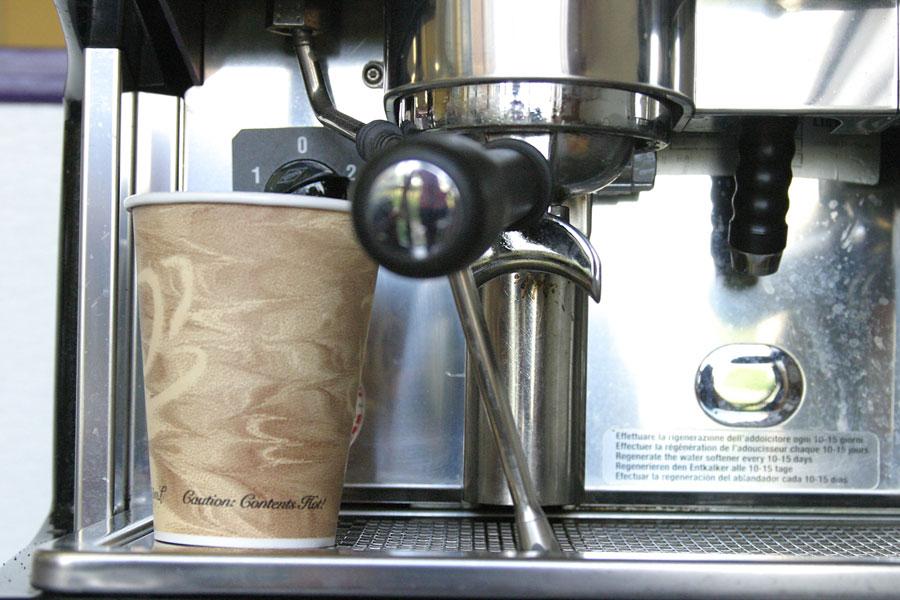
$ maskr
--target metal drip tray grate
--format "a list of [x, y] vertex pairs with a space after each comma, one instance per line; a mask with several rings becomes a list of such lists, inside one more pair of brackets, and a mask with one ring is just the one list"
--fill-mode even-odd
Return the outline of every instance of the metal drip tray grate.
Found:
[[[719, 521], [679, 521], [555, 519], [552, 524], [563, 551], [574, 552], [759, 555], [775, 555], [796, 557], [875, 558], [900, 557], [900, 527], [893, 525], [867, 525], [817, 524], [792, 522], [723, 520]], [[495, 553], [515, 550], [516, 538], [512, 521], [499, 519], [451, 518], [344, 518], [340, 523], [337, 535], [337, 547], [357, 551], [374, 551], [391, 550], [463, 552], [470, 551]]]
[[634, 552], [771, 555], [856, 558], [869, 557], [900, 557], [900, 527], [797, 523], [728, 521], [704, 521], [608, 522], [564, 520], [553, 524], [564, 551]]
[[388, 550], [453, 551], [498, 552], [516, 550], [516, 543], [513, 522], [505, 520], [427, 518], [417, 519], [361, 519], [341, 520], [336, 537], [337, 547], [361, 551]]

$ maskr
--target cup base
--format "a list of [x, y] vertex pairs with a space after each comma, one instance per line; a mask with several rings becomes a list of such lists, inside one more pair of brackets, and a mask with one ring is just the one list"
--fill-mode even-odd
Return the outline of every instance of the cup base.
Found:
[[333, 547], [335, 543], [335, 537], [311, 538], [249, 538], [184, 534], [155, 531], [154, 536], [157, 541], [170, 544], [197, 546], [258, 549], [309, 549]]

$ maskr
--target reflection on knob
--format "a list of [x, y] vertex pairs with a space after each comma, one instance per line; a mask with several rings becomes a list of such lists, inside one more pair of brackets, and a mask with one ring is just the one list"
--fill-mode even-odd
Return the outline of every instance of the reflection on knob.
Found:
[[405, 160], [394, 164], [376, 176], [369, 191], [369, 200], [365, 207], [364, 219], [369, 225], [374, 239], [384, 252], [394, 256], [420, 261], [432, 256], [456, 236], [461, 235], [463, 226], [459, 206], [460, 191], [447, 173], [435, 165], [419, 160]]
[[437, 277], [459, 271], [473, 262], [508, 228], [527, 227], [541, 219], [551, 199], [549, 168], [541, 153], [524, 141], [511, 139], [496, 140], [487, 145], [456, 134], [441, 133], [417, 135], [396, 144], [372, 159], [362, 168], [351, 192], [353, 221], [361, 245], [379, 264], [399, 274], [414, 277]]

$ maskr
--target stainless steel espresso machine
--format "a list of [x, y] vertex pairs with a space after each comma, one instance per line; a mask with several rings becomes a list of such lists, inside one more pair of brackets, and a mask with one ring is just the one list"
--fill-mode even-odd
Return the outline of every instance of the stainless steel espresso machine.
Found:
[[[898, 65], [900, 11], [896, 0], [349, 0], [338, 2], [303, 0], [56, 0], [69, 43], [57, 399], [56, 496], [46, 529], [19, 558], [39, 593], [470, 597], [892, 597], [900, 585], [900, 423], [896, 407], [897, 315]], [[384, 268], [379, 275], [364, 371], [365, 424], [351, 451], [337, 548], [290, 554], [154, 547], [130, 226], [122, 201], [133, 193], [174, 190], [281, 192], [349, 197], [360, 242]]]

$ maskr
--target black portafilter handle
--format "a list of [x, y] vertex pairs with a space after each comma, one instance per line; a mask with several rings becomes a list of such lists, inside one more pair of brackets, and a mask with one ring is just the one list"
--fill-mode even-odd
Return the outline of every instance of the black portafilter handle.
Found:
[[731, 247], [732, 268], [737, 272], [757, 276], [770, 275], [778, 270], [782, 253], [786, 245], [788, 228], [785, 219], [789, 204], [788, 191], [792, 178], [791, 164], [795, 150], [794, 137], [798, 121], [791, 117], [750, 117], [743, 120], [738, 148], [739, 160], [735, 178], [736, 188], [733, 199], [733, 215], [730, 222], [728, 240]]
[[362, 168], [350, 192], [354, 227], [362, 246], [379, 264], [401, 275], [423, 278], [447, 275], [467, 267], [484, 253], [503, 231], [510, 228], [523, 228], [538, 221], [545, 213], [551, 200], [551, 181], [549, 165], [539, 151], [524, 141], [512, 139], [500, 139], [485, 145], [461, 135], [446, 133], [423, 133], [403, 140], [375, 156]]

